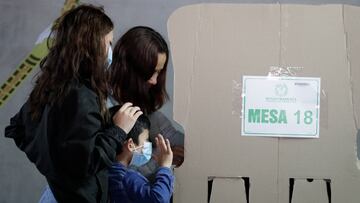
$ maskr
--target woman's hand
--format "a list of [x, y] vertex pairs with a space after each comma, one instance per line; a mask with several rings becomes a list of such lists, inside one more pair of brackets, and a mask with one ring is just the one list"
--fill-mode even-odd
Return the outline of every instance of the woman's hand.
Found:
[[170, 141], [168, 139], [164, 140], [163, 136], [161, 134], [157, 134], [159, 135], [155, 138], [156, 144], [157, 147], [159, 152], [157, 156], [157, 160], [160, 167], [166, 167], [170, 168], [172, 164], [173, 157], [173, 153], [170, 145]]
[[139, 116], [143, 114], [139, 107], [135, 106], [132, 106], [132, 103], [128, 103], [130, 102], [126, 103], [117, 111], [113, 117], [113, 121], [115, 125], [116, 125], [125, 131], [125, 133], [129, 133]]

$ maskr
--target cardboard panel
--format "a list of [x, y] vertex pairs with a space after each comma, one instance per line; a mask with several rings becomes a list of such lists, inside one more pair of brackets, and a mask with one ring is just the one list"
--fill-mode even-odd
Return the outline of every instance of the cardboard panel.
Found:
[[351, 86], [352, 102], [354, 110], [354, 117], [357, 127], [358, 131], [357, 136], [357, 157], [358, 159], [357, 164], [359, 171], [360, 169], [360, 110], [360, 59], [359, 55], [360, 51], [360, 24], [357, 22], [360, 17], [360, 8], [355, 6], [349, 6], [345, 5], [344, 8], [345, 34], [346, 32], [347, 45], [349, 64], [350, 72], [349, 70]]
[[[174, 117], [184, 128], [186, 136], [185, 145], [185, 161], [181, 168], [176, 170], [177, 182], [177, 188], [175, 196], [175, 202], [206, 202], [206, 180], [208, 176], [246, 176], [252, 180], [254, 195], [249, 198], [254, 202], [274, 202], [277, 198], [276, 186], [277, 176], [278, 139], [253, 138], [240, 136], [240, 117], [232, 114], [232, 82], [241, 80], [243, 74], [267, 75], [269, 65], [278, 65], [279, 55], [279, 5], [252, 5], [224, 4], [184, 6], [173, 13], [168, 22], [169, 35], [174, 66]], [[231, 187], [224, 185], [224, 190]], [[235, 105], [242, 106], [240, 102]]]
[[[228, 4], [201, 4], [180, 8], [173, 13], [168, 22], [168, 28], [174, 67], [174, 117], [184, 127], [187, 137], [185, 142], [186, 158], [182, 167], [176, 170], [177, 182], [175, 202], [206, 202], [207, 186], [207, 176], [245, 176], [251, 179], [250, 202], [261, 203], [289, 202], [289, 178], [299, 178], [332, 179], [332, 202], [359, 202], [360, 193], [356, 192], [360, 186], [360, 173], [357, 166], [356, 139], [357, 94], [353, 90], [359, 87], [357, 83], [360, 74], [354, 75], [358, 69], [353, 70], [358, 61], [352, 59], [360, 54], [356, 42], [352, 49], [352, 56], [348, 52], [351, 39], [358, 37], [358, 8], [346, 7], [342, 5], [296, 5], [270, 4], [266, 5]], [[233, 81], [240, 83], [242, 75], [267, 75], [270, 65], [305, 67], [296, 76], [321, 77], [323, 90], [326, 94], [326, 107], [319, 107], [326, 111], [326, 119], [321, 120], [320, 139], [301, 139], [250, 137], [240, 137], [240, 116], [232, 113], [234, 106], [241, 106], [240, 99], [234, 102]], [[316, 181], [313, 185], [313, 195], [306, 195], [307, 183], [299, 183], [295, 196], [299, 201], [310, 202], [317, 198], [323, 202], [322, 187]], [[222, 189], [226, 190], [232, 188], [224, 184]]]
[[344, 5], [344, 15], [345, 31], [347, 42], [347, 46], [348, 56], [350, 68], [349, 75], [350, 76], [352, 99], [355, 116], [357, 124], [357, 128], [360, 129], [360, 59], [359, 55], [360, 51], [360, 26], [359, 22], [360, 14], [360, 8], [356, 6], [352, 6]]
[[[320, 139], [280, 139], [279, 146], [279, 189], [281, 203], [288, 199], [288, 189], [285, 182], [292, 177], [304, 177], [327, 178], [332, 179], [334, 187], [343, 186], [334, 191], [334, 202], [357, 202], [360, 198], [359, 194], [349, 195], [348, 188], [360, 188], [360, 174], [356, 166], [356, 130], [351, 95], [348, 56], [344, 30], [343, 5], [323, 5], [319, 6], [299, 5], [281, 5], [282, 14], [281, 36], [281, 61], [283, 66], [301, 66], [305, 68], [300, 76], [321, 77], [321, 87], [327, 92], [328, 108], [327, 106], [328, 119], [324, 121], [320, 118], [320, 122], [328, 122], [328, 125], [320, 125]], [[313, 202], [311, 196], [301, 195], [302, 201]], [[347, 180], [356, 179], [355, 185]], [[339, 183], [340, 179], [344, 183]]]
[[245, 183], [243, 179], [235, 178], [216, 178], [214, 179], [213, 180], [212, 191], [210, 199], [210, 203], [235, 203], [233, 202], [242, 203], [247, 203], [245, 189]]
[[329, 203], [327, 191], [326, 186], [326, 184], [324, 180], [315, 180], [311, 182], [310, 182], [306, 180], [300, 180], [295, 180], [294, 190], [293, 191], [293, 195], [291, 203]]

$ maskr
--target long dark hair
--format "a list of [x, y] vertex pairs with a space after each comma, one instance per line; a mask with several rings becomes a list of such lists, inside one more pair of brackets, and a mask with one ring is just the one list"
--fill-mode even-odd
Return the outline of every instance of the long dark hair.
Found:
[[70, 84], [74, 81], [80, 82], [85, 80], [90, 84], [90, 88], [99, 96], [100, 110], [104, 119], [107, 112], [105, 106], [105, 101], [109, 90], [106, 78], [106, 71], [105, 64], [106, 56], [105, 36], [113, 30], [113, 23], [109, 17], [105, 14], [103, 8], [90, 5], [81, 5], [69, 11], [57, 19], [52, 29], [52, 33], [53, 39], [48, 40], [49, 52], [46, 58], [40, 63], [41, 72], [36, 81], [36, 83], [30, 95], [30, 108], [32, 119], [38, 119], [40, 116], [46, 104], [54, 105], [61, 104], [62, 100], [67, 94], [70, 89]]
[[[135, 105], [139, 106], [144, 113], [149, 114], [160, 108], [168, 98], [168, 95], [165, 88], [167, 63], [168, 63], [169, 53], [168, 47], [166, 42], [160, 34], [151, 28], [142, 26], [137, 26], [127, 31], [119, 40], [116, 44], [113, 53], [113, 59], [109, 73], [109, 80], [113, 93], [113, 97], [119, 102], [131, 102]], [[158, 60], [158, 54], [166, 54], [166, 61], [163, 68], [159, 74], [156, 85], [150, 86], [147, 82], [154, 73]]]

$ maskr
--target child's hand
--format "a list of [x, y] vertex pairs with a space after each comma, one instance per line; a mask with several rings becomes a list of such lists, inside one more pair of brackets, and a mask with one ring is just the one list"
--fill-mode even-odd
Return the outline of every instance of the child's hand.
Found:
[[172, 150], [170, 146], [170, 143], [168, 139], [164, 140], [163, 136], [160, 134], [158, 134], [158, 135], [155, 139], [157, 147], [159, 151], [158, 158], [158, 162], [161, 168], [162, 167], [166, 167], [170, 168], [172, 163], [173, 158], [173, 154]]
[[129, 133], [139, 116], [143, 114], [143, 113], [138, 106], [132, 106], [132, 103], [125, 103], [115, 114], [113, 117], [113, 121], [115, 125], [116, 125], [122, 129], [127, 133]]

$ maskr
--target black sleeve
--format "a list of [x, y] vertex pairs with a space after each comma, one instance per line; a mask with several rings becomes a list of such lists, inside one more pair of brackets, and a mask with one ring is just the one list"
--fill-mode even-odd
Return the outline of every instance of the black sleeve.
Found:
[[151, 124], [150, 135], [152, 140], [154, 140], [158, 133], [162, 134], [165, 138], [169, 139], [170, 141], [171, 146], [184, 146], [184, 133], [181, 132], [174, 127], [169, 119], [162, 112], [158, 111], [157, 111], [152, 114], [149, 117]]
[[127, 136], [125, 132], [120, 128], [112, 124], [105, 128], [104, 125], [96, 95], [90, 90], [83, 86], [82, 88], [71, 91], [64, 101], [62, 105], [55, 114], [56, 119], [55, 123], [58, 128], [56, 134], [57, 137], [53, 140], [55, 148], [55, 157], [56, 167], [62, 168], [68, 174], [80, 178], [88, 175], [92, 175], [105, 168], [110, 167], [115, 159], [116, 152], [121, 147]]
[[22, 113], [22, 112], [25, 107], [25, 105], [24, 105], [17, 114], [10, 119], [10, 123], [5, 129], [5, 137], [9, 138], [13, 138], [17, 146], [21, 149], [23, 149], [23, 143], [25, 136], [25, 128], [23, 124]]

